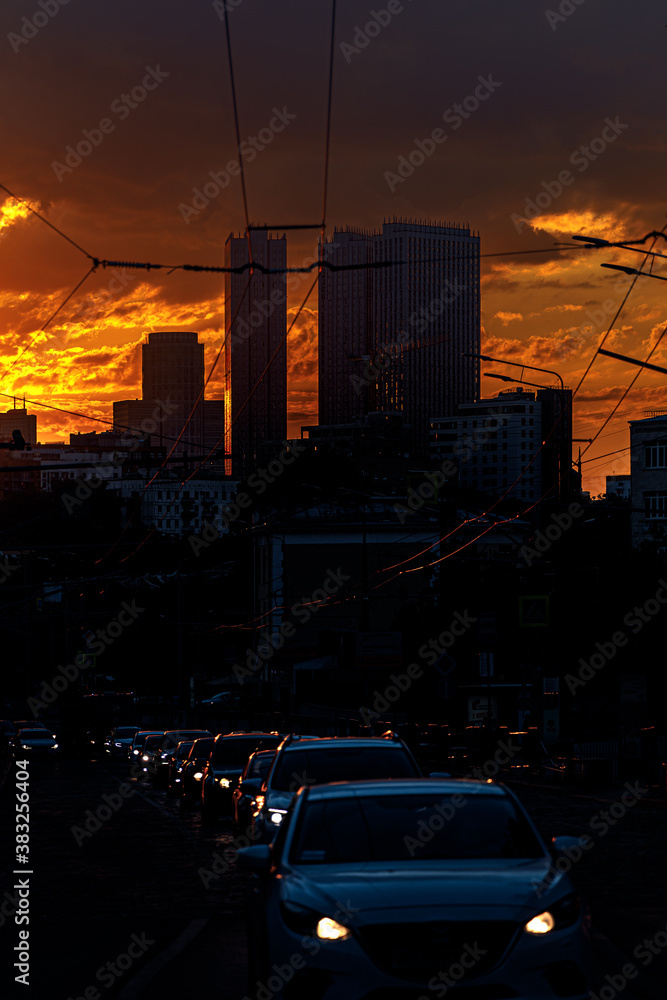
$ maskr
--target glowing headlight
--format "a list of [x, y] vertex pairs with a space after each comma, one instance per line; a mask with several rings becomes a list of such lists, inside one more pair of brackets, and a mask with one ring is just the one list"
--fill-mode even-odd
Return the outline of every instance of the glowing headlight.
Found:
[[149, 760], [149, 756], [145, 754], [141, 756], [143, 761], [147, 761]]
[[286, 810], [275, 810], [270, 812], [269, 816], [270, 820], [274, 825], [279, 826], [282, 822], [283, 819], [286, 814]]
[[200, 770], [193, 775], [195, 781], [201, 781], [203, 776], [203, 774]]
[[31, 749], [30, 745], [25, 744], [21, 744], [22, 748], [22, 749], [27, 750]]
[[319, 939], [332, 941], [337, 940], [344, 940], [350, 936], [350, 931], [345, 927], [335, 920], [331, 918], [326, 917], [319, 920], [316, 927], [316, 934]]
[[555, 926], [555, 920], [550, 912], [546, 911], [533, 918], [524, 925], [524, 930], [531, 934], [538, 935], [550, 932]]
[[59, 745], [57, 744], [59, 743], [54, 743], [52, 747], [52, 749], [57, 749]]
[[231, 785], [231, 781], [226, 778], [222, 777], [216, 779], [216, 780], [221, 788], [229, 788]]
[[137, 755], [141, 752], [137, 749], [135, 749], [131, 752], [135, 755]]

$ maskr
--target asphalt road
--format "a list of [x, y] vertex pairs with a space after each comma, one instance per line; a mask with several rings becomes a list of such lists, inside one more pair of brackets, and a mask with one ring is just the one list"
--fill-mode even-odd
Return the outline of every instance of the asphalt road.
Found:
[[[0, 799], [0, 870], [4, 879], [0, 896], [0, 996], [25, 996], [33, 1000], [145, 1000], [157, 997], [203, 997], [215, 1000], [240, 1000], [247, 995], [245, 934], [242, 913], [247, 878], [223, 852], [233, 844], [232, 828], [223, 822], [212, 830], [202, 827], [198, 811], [183, 811], [162, 792], [127, 782], [126, 766], [116, 761], [65, 760], [33, 764], [30, 774], [31, 816], [30, 864], [15, 877], [13, 762]], [[667, 952], [653, 942], [667, 926], [667, 867], [663, 861], [667, 835], [667, 810], [636, 803], [604, 831], [600, 811], [611, 806], [590, 797], [524, 787], [517, 790], [545, 836], [589, 833], [593, 844], [570, 873], [588, 900], [593, 912], [601, 985], [609, 975], [618, 986], [622, 966], [630, 962], [638, 972], [621, 992], [626, 1000], [667, 996]], [[14, 924], [14, 881], [29, 879], [30, 987], [14, 984], [13, 954], [20, 928]], [[655, 955], [641, 942], [652, 941]], [[639, 947], [642, 958], [632, 956]]]

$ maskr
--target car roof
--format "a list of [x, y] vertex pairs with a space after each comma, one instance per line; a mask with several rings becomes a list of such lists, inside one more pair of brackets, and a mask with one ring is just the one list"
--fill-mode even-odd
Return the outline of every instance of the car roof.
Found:
[[483, 795], [496, 798], [507, 797], [507, 790], [501, 785], [478, 779], [456, 779], [422, 778], [416, 780], [412, 778], [388, 778], [372, 780], [361, 780], [329, 783], [304, 787], [310, 801], [315, 800], [343, 797], [351, 795], [376, 796], [388, 795], [423, 794], [434, 791], [446, 795], [467, 794]]
[[292, 741], [283, 748], [284, 752], [289, 752], [303, 746], [329, 748], [343, 745], [354, 748], [375, 747], [379, 746], [397, 749], [405, 749], [405, 744], [398, 740], [380, 737], [304, 737]]

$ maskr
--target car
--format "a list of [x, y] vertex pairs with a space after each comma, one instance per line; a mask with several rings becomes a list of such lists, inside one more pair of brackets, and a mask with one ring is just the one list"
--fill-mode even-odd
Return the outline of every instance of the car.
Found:
[[60, 749], [57, 736], [50, 731], [40, 728], [29, 729], [24, 727], [14, 736], [11, 742], [11, 749], [14, 757], [18, 759], [25, 756], [30, 758], [58, 756]]
[[182, 778], [182, 771], [184, 763], [195, 740], [180, 741], [172, 753], [171, 762], [168, 773], [167, 786], [167, 796], [171, 798], [180, 797]]
[[137, 779], [148, 780], [152, 777], [155, 769], [155, 758], [160, 752], [162, 742], [164, 733], [153, 736], [149, 736], [145, 739], [140, 757], [141, 770], [140, 775], [137, 775]]
[[527, 1000], [588, 999], [592, 968], [589, 911], [556, 861], [579, 841], [569, 836], [554, 839], [551, 853], [514, 794], [501, 784], [486, 780], [425, 778], [343, 782], [301, 787], [273, 844], [252, 845], [239, 851], [239, 867], [256, 875], [249, 899], [248, 931], [251, 987], [270, 981], [273, 1000], [307, 996], [312, 1000], [379, 1000], [391, 997], [445, 996], [449, 989], [462, 997], [513, 997]]
[[164, 733], [158, 751], [153, 754], [151, 773], [156, 788], [166, 788], [168, 781], [168, 775], [171, 753], [181, 741], [190, 739], [194, 740], [200, 737], [213, 737], [211, 731], [199, 729], [189, 730], [171, 730]]
[[252, 732], [236, 732], [217, 736], [209, 760], [204, 769], [201, 784], [201, 796], [202, 820], [206, 823], [212, 823], [222, 813], [228, 816], [232, 815], [232, 795], [250, 755], [258, 749], [276, 749], [283, 739], [283, 735], [276, 733]]
[[229, 707], [239, 703], [240, 699], [239, 695], [234, 695], [229, 691], [221, 691], [207, 698], [201, 700], [198, 704], [203, 707]]
[[406, 778], [421, 779], [422, 773], [412, 753], [404, 742], [389, 730], [381, 737], [308, 737], [288, 736], [279, 747], [268, 774], [255, 798], [255, 807], [252, 813], [252, 838], [254, 843], [268, 843], [274, 838], [294, 796], [302, 785], [316, 784], [359, 779]]
[[48, 730], [48, 727], [42, 722], [36, 719], [30, 720], [16, 720], [12, 722], [16, 733], [25, 728], [30, 729], [41, 729]]
[[238, 833], [251, 827], [251, 808], [255, 802], [255, 797], [260, 791], [264, 779], [268, 773], [275, 751], [273, 749], [254, 752], [249, 758], [238, 784], [233, 793], [234, 826]]
[[181, 789], [180, 806], [185, 809], [201, 803], [201, 782], [204, 768], [207, 763], [213, 748], [215, 741], [213, 737], [195, 739], [183, 766], [181, 777]]
[[138, 726], [119, 726], [112, 729], [106, 738], [104, 744], [105, 753], [111, 756], [127, 758], [135, 735], [142, 728]]
[[134, 736], [128, 752], [130, 770], [136, 764], [140, 762], [146, 740], [150, 736], [164, 736], [164, 730], [139, 730]]

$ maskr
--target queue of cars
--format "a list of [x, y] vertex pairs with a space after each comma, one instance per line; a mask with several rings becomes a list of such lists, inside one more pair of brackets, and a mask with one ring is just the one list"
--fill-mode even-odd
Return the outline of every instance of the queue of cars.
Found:
[[[126, 753], [141, 758], [142, 772], [184, 805], [201, 805], [204, 822], [225, 815], [252, 845], [238, 850], [238, 866], [252, 874], [248, 908], [249, 988], [270, 982], [273, 1000], [379, 1000], [444, 995], [450, 989], [463, 997], [581, 1000], [589, 995], [592, 973], [590, 916], [567, 874], [570, 864], [557, 864], [580, 844], [576, 838], [557, 837], [547, 846], [513, 792], [496, 780], [424, 773], [407, 744], [391, 731], [379, 737], [322, 737], [256, 732], [213, 734], [205, 730], [135, 731]], [[288, 970], [282, 980], [274, 970]]]

